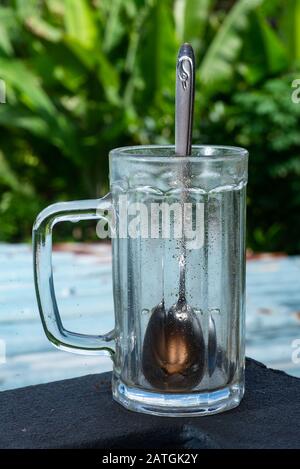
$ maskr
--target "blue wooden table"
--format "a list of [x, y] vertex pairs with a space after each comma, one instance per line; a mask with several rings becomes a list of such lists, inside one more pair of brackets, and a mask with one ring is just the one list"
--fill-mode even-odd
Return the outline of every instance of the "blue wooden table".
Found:
[[[8, 389], [111, 370], [111, 361], [105, 357], [80, 356], [58, 351], [49, 344], [43, 332], [38, 313], [33, 284], [31, 249], [29, 245], [14, 245], [0, 244], [0, 390]], [[246, 318], [247, 332], [246, 351], [248, 355], [274, 368], [281, 369], [294, 376], [300, 376], [300, 363], [297, 363], [297, 338], [300, 346], [300, 256], [277, 258], [269, 257], [247, 261], [247, 313]], [[111, 275], [111, 254], [109, 245], [99, 244], [93, 246], [81, 247], [58, 251], [53, 254], [54, 278], [59, 305], [66, 328], [88, 333], [100, 333], [112, 329], [114, 325]]]

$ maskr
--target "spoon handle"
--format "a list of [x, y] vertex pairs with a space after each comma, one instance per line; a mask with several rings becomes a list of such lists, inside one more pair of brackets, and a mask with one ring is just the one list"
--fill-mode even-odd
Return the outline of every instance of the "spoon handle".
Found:
[[175, 151], [177, 156], [187, 156], [191, 154], [191, 149], [193, 118], [194, 105], [195, 83], [195, 62], [193, 49], [191, 45], [186, 43], [181, 46], [178, 54], [176, 76], [175, 128]]

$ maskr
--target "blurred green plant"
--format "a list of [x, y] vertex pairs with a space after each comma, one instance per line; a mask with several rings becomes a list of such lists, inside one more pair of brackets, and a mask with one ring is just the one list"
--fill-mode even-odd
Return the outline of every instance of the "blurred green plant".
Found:
[[[298, 184], [300, 143], [296, 137], [300, 121], [299, 107], [291, 102], [291, 83], [299, 71], [300, 51], [300, 0], [226, 0], [13, 0], [0, 2], [0, 78], [6, 82], [7, 102], [0, 105], [0, 194], [1, 240], [15, 241], [30, 238], [31, 226], [37, 212], [51, 201], [93, 197], [105, 193], [108, 185], [108, 151], [114, 147], [129, 144], [164, 143], [174, 141], [174, 65], [179, 44], [189, 40], [194, 46], [198, 66], [194, 142], [225, 143], [244, 145], [250, 149], [249, 215], [248, 244], [256, 250], [281, 250], [300, 253], [300, 245], [296, 235], [300, 230], [297, 212], [300, 195]], [[281, 205], [288, 194], [284, 209]]]
[[299, 154], [300, 142], [299, 124], [300, 120], [300, 106], [293, 103], [290, 96], [292, 77], [288, 75], [283, 78], [271, 78], [267, 80], [260, 86], [250, 91], [242, 91], [235, 93], [226, 105], [220, 101], [215, 102], [211, 115], [209, 131], [214, 130], [214, 141], [219, 144], [231, 144], [233, 140], [238, 145], [248, 148], [250, 152], [249, 167], [248, 202], [248, 244], [254, 251], [283, 251], [290, 253], [300, 253], [299, 221], [300, 205], [300, 158]]

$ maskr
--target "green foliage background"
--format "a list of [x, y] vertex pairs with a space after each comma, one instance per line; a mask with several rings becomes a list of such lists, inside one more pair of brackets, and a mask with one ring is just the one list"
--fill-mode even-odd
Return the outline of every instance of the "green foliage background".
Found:
[[54, 201], [94, 197], [106, 193], [108, 186], [108, 152], [111, 148], [128, 144], [169, 143], [174, 141], [174, 110], [175, 62], [179, 43], [189, 40], [195, 48], [198, 67], [194, 131], [194, 142], [246, 146], [250, 152], [250, 172], [248, 198], [248, 245], [255, 250], [300, 252], [300, 106], [291, 101], [293, 79], [300, 78], [300, 0], [240, 0], [234, 1], [192, 0], [12, 0], [0, 2], [0, 78], [6, 82], [7, 102], [0, 105], [0, 241], [29, 240], [33, 221], [39, 210]]

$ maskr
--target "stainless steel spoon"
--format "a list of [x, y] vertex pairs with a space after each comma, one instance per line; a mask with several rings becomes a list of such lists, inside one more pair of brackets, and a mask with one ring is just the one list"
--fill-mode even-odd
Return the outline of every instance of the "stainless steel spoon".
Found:
[[[156, 388], [173, 392], [193, 389], [202, 379], [204, 374], [205, 360], [205, 345], [202, 330], [199, 319], [191, 306], [187, 303], [185, 282], [186, 278], [186, 245], [183, 233], [180, 248], [179, 265], [180, 271], [178, 301], [166, 312], [163, 299], [152, 311], [145, 335], [143, 347], [142, 364], [144, 375], [150, 384]], [[191, 146], [193, 115], [195, 76], [195, 66], [193, 48], [188, 44], [183, 44], [179, 51], [177, 63], [176, 84], [176, 107], [175, 148], [177, 156], [186, 156], [191, 154]], [[183, 188], [181, 203], [183, 213], [184, 203], [186, 199], [185, 189], [188, 185], [188, 163], [183, 163], [178, 179], [180, 184]]]

